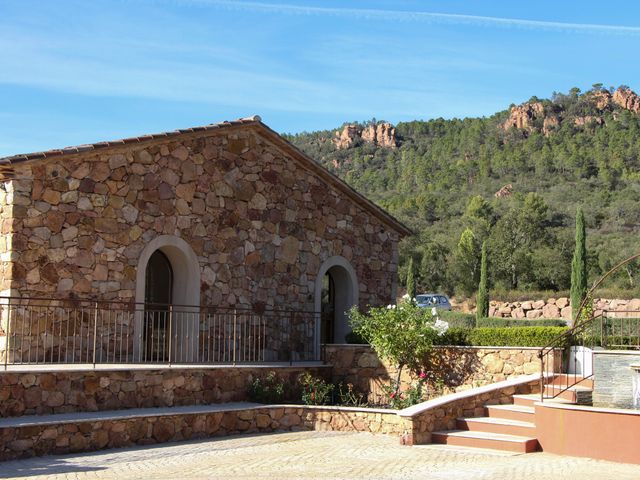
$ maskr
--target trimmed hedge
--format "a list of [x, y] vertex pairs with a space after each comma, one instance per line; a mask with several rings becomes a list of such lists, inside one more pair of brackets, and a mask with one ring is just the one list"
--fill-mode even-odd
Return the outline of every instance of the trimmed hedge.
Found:
[[567, 321], [560, 319], [535, 319], [529, 320], [509, 318], [490, 317], [481, 319], [477, 322], [476, 326], [480, 328], [493, 328], [516, 327], [537, 327], [541, 326], [548, 327], [562, 327], [567, 326]]
[[472, 328], [476, 327], [483, 328], [487, 327], [494, 328], [512, 327], [557, 326], [566, 326], [566, 321], [561, 319], [521, 319], [492, 317], [484, 318], [477, 320], [473, 314], [450, 311], [439, 312], [440, 318], [449, 323], [450, 328]]
[[[543, 347], [549, 344], [567, 330], [567, 326], [530, 326], [522, 327], [511, 326], [495, 328], [487, 327], [478, 328], [452, 327], [443, 335], [437, 338], [436, 345], [447, 346], [497, 346], [524, 347]], [[347, 342], [353, 344], [367, 344], [364, 340], [354, 333], [349, 333], [346, 338]]]
[[472, 329], [458, 328], [450, 328], [445, 335], [439, 337], [438, 345], [464, 346], [500, 346], [523, 347], [542, 347], [549, 344], [567, 330], [567, 327], [541, 327], [514, 327], [492, 328], [476, 328]]
[[439, 311], [438, 314], [442, 320], [448, 322], [450, 328], [474, 328], [476, 325], [476, 320], [475, 315], [467, 313], [458, 312], [452, 311]]

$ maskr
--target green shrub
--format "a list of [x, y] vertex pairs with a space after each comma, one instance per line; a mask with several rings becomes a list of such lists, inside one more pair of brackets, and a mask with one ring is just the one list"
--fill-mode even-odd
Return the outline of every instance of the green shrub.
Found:
[[443, 312], [438, 312], [438, 314], [442, 320], [448, 322], [450, 328], [474, 328], [476, 325], [476, 320], [474, 314], [451, 311], [441, 311]]
[[501, 346], [524, 347], [541, 347], [546, 346], [567, 330], [567, 327], [556, 327], [541, 326], [537, 327], [514, 327], [492, 328], [476, 328], [472, 329], [458, 328], [449, 329], [443, 336], [438, 339], [438, 345], [465, 346]]
[[510, 346], [533, 347], [541, 347], [546, 346], [567, 330], [567, 327], [506, 327], [502, 328], [477, 328], [470, 331], [468, 340], [471, 345], [478, 346]]
[[271, 371], [263, 378], [257, 377], [248, 385], [248, 395], [250, 400], [254, 402], [268, 404], [277, 403], [281, 403], [284, 396], [284, 382], [276, 376], [275, 372]]
[[469, 334], [474, 328], [454, 327], [455, 328], [450, 328], [434, 342], [434, 345], [446, 346], [469, 346]]
[[353, 388], [353, 384], [347, 383], [345, 387], [342, 383], [339, 383], [337, 389], [337, 404], [341, 406], [345, 406], [360, 407], [368, 405], [363, 394], [355, 392]]
[[448, 322], [450, 328], [472, 328], [476, 327], [481, 328], [488, 327], [492, 328], [513, 327], [555, 326], [566, 326], [566, 321], [561, 319], [534, 319], [530, 320], [524, 319], [506, 318], [494, 317], [482, 318], [477, 320], [473, 314], [452, 311], [448, 312], [438, 312], [441, 319]]
[[561, 319], [534, 319], [530, 320], [509, 318], [490, 317], [479, 319], [476, 326], [479, 328], [494, 328], [517, 327], [536, 327], [540, 326], [549, 327], [554, 326], [558, 327], [567, 325], [566, 321]]
[[320, 378], [314, 377], [307, 372], [299, 376], [298, 381], [302, 388], [302, 402], [306, 405], [329, 405], [332, 403], [335, 386]]

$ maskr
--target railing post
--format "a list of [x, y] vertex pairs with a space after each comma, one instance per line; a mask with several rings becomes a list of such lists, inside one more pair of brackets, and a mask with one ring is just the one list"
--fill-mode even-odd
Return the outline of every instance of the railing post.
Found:
[[543, 402], [544, 400], [544, 348], [545, 347], [541, 348], [538, 354], [540, 361], [540, 368], [541, 370], [539, 382], [540, 388], [540, 394], [541, 398], [540, 401]]
[[232, 358], [232, 362], [234, 366], [236, 365], [236, 361], [237, 339], [236, 334], [237, 324], [237, 309], [234, 308], [233, 321], [233, 329]]
[[172, 327], [173, 319], [173, 305], [169, 305], [168, 316], [169, 330], [168, 328], [169, 333], [168, 348], [168, 365], [171, 366], [172, 341], [172, 335], [173, 331]]
[[10, 336], [11, 328], [10, 330], [11, 320], [11, 299], [9, 298], [7, 302], [7, 330], [5, 333], [6, 336], [5, 349], [4, 370], [6, 371], [8, 368], [8, 360], [10, 353]]
[[95, 369], [96, 365], [96, 361], [97, 341], [97, 333], [98, 311], [98, 302], [95, 302], [94, 317], [94, 328], [93, 349], [93, 368]]
[[289, 317], [289, 339], [290, 361], [290, 367], [293, 363], [293, 327], [294, 313], [295, 312], [291, 311]]

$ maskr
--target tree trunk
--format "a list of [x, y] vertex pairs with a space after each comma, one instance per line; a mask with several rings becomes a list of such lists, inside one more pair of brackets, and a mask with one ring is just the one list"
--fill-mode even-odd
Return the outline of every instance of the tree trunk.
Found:
[[404, 366], [404, 364], [402, 363], [398, 365], [397, 370], [397, 374], [395, 382], [395, 387], [394, 394], [397, 398], [398, 393], [399, 395], [401, 377], [401, 373]]

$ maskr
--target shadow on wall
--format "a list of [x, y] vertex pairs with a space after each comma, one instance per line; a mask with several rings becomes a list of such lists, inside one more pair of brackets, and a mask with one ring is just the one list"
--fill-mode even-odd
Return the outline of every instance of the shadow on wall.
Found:
[[440, 384], [446, 393], [456, 391], [462, 386], [466, 385], [471, 387], [474, 382], [483, 383], [488, 383], [493, 380], [491, 376], [482, 374], [484, 370], [483, 365], [475, 353], [457, 349], [456, 350], [450, 349], [448, 350], [439, 349], [431, 351], [423, 361], [422, 370], [429, 373], [435, 381]]

